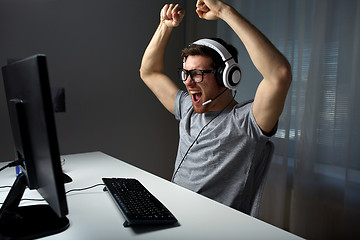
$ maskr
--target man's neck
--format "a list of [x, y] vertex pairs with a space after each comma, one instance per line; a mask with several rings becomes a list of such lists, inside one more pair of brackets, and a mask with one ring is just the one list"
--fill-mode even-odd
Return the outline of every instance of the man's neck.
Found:
[[226, 89], [226, 91], [217, 98], [213, 100], [214, 101], [208, 104], [211, 104], [207, 110], [207, 112], [218, 112], [226, 109], [230, 109], [234, 107], [237, 103], [235, 100], [231, 90], [230, 89]]

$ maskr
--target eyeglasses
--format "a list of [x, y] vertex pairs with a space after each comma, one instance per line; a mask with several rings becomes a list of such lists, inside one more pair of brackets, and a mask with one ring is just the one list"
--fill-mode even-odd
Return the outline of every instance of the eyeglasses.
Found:
[[204, 73], [216, 73], [216, 70], [201, 70], [197, 69], [187, 70], [179, 67], [178, 72], [180, 76], [181, 80], [185, 82], [190, 74], [191, 81], [198, 83], [202, 82], [203, 80]]

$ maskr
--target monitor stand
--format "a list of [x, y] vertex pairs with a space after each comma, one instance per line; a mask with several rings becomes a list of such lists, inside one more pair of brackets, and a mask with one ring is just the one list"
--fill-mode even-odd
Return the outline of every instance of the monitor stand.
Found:
[[49, 205], [38, 205], [24, 206], [20, 207], [19, 204], [27, 185], [25, 175], [21, 174], [15, 181], [3, 205], [0, 210], [0, 239], [30, 239], [39, 238], [61, 232], [68, 228], [69, 224], [69, 220], [65, 217], [59, 218]]

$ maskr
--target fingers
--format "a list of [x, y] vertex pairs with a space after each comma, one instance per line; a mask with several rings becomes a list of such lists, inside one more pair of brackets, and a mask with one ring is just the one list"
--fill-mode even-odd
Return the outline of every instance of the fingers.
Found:
[[204, 4], [203, 0], [197, 0], [196, 6], [197, 8], [202, 4]]
[[204, 18], [204, 12], [198, 9], [196, 9], [196, 12], [199, 18]]
[[206, 18], [205, 16], [210, 10], [206, 4], [205, 4], [204, 0], [198, 0], [196, 4], [196, 12], [200, 19], [201, 18]]
[[184, 8], [183, 10], [179, 4], [176, 4], [172, 12], [173, 19], [178, 23], [181, 22], [181, 21], [184, 16], [185, 12]]
[[173, 18], [173, 16], [174, 4], [170, 4], [167, 10], [166, 15], [167, 19], [169, 19], [169, 20]]
[[210, 10], [207, 6], [203, 0], [198, 0], [196, 4], [197, 12], [199, 11], [207, 13], [205, 12], [208, 12]]
[[196, 12], [199, 17], [207, 20], [215, 20], [219, 18], [218, 14], [219, 14], [220, 7], [222, 3], [221, 1], [213, 0], [198, 0], [196, 4]]
[[160, 16], [160, 20], [163, 21], [167, 22], [171, 22], [171, 25], [176, 26], [179, 24], [182, 19], [184, 15], [184, 11], [179, 4], [165, 4], [161, 11]]
[[165, 4], [161, 11], [161, 18], [165, 20], [169, 20], [173, 19], [173, 16], [181, 10], [182, 10], [179, 4]]
[[169, 10], [169, 5], [167, 4], [165, 4], [162, 9], [160, 13], [160, 16], [161, 20], [169, 20], [168, 15], [167, 17], [168, 8]]

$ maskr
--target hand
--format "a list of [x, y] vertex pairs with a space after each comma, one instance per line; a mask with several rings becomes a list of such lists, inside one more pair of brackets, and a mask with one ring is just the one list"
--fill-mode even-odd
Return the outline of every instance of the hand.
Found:
[[198, 0], [196, 6], [196, 13], [197, 13], [199, 17], [208, 20], [215, 20], [219, 18], [219, 14], [221, 10], [224, 3], [218, 0]]
[[171, 27], [176, 27], [179, 25], [183, 18], [185, 14], [185, 10], [181, 8], [179, 4], [165, 4], [160, 13], [160, 21], [164, 23], [165, 23], [166, 26]]

